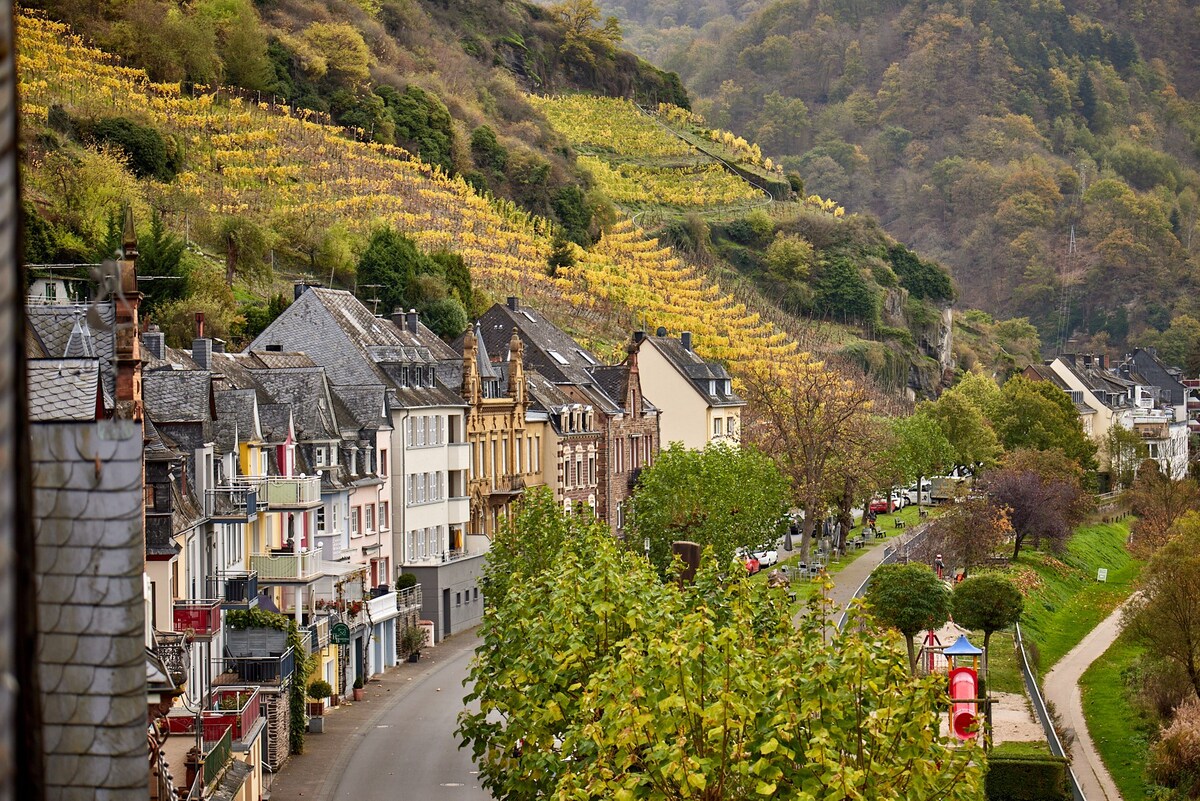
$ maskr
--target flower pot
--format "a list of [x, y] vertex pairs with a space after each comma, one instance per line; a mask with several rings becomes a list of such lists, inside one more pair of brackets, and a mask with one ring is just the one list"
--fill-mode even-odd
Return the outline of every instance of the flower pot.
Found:
[[323, 716], [324, 706], [322, 702], [318, 701], [307, 701], [307, 712], [310, 718]]
[[308, 725], [308, 731], [312, 733], [324, 733], [324, 716], [316, 716], [314, 717], [310, 717]]
[[352, 688], [353, 696], [353, 701], [362, 701], [364, 696], [364, 692], [365, 692], [363, 688]]
[[408, 655], [408, 661], [414, 663], [419, 661], [420, 657], [420, 651], [414, 651]]

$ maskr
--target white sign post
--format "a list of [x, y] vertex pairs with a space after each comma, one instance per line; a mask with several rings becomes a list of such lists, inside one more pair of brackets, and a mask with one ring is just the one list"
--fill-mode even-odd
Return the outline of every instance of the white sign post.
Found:
[[1106, 582], [1108, 570], [1105, 568], [1099, 568], [1097, 575], [1097, 582]]

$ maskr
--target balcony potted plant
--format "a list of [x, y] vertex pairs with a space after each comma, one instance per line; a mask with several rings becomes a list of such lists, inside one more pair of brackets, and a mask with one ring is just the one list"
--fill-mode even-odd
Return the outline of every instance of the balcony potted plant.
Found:
[[310, 701], [308, 705], [309, 723], [309, 731], [315, 733], [322, 733], [324, 729], [323, 713], [324, 709], [324, 700], [332, 695], [332, 687], [328, 682], [319, 679], [312, 682], [308, 687], [307, 694]]
[[356, 701], [362, 701], [364, 696], [364, 683], [362, 677], [358, 676], [355, 680], [353, 686], [353, 699]]

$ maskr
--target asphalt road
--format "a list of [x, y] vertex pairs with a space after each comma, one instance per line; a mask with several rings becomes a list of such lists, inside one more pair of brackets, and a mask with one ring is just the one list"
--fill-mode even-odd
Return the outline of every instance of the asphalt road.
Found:
[[[454, 734], [465, 691], [462, 684], [467, 675], [472, 648], [464, 648], [431, 671], [423, 673], [407, 685], [404, 692], [384, 709], [367, 728], [356, 735], [362, 738], [345, 765], [331, 798], [358, 801], [444, 801], [487, 801], [493, 797], [481, 787], [468, 749], [460, 750]], [[463, 635], [474, 641], [473, 635]]]

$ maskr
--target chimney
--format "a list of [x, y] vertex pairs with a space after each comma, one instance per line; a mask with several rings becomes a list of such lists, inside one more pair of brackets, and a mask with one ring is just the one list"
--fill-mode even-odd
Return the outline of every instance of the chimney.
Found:
[[212, 340], [205, 338], [197, 338], [193, 340], [191, 356], [193, 361], [202, 369], [206, 370], [211, 369], [213, 346]]
[[194, 316], [194, 337], [198, 339], [205, 337], [205, 312], [196, 312]]
[[410, 333], [414, 334], [418, 334], [419, 314], [415, 309], [410, 309], [405, 316], [405, 326]]
[[688, 351], [692, 351], [692, 333], [689, 331], [685, 331], [681, 333], [680, 340], [684, 349]]
[[646, 332], [642, 330], [637, 330], [633, 332], [633, 342], [638, 345], [646, 339]]
[[309, 287], [305, 282], [299, 281], [301, 282], [294, 282], [293, 286], [294, 294], [294, 301], [299, 299]]
[[661, 326], [656, 329], [656, 336], [660, 337], [665, 337], [667, 334], [667, 329]]
[[519, 307], [518, 300], [516, 296], [508, 296], [506, 300], [507, 308], [511, 311], [518, 311]]
[[137, 286], [136, 262], [138, 257], [136, 235], [131, 207], [126, 206], [122, 247], [122, 256], [117, 265], [118, 290], [115, 300], [114, 360], [116, 364], [116, 387], [117, 417], [139, 422], [143, 421], [141, 343], [140, 339], [139, 308], [142, 295]]
[[226, 341], [218, 338], [212, 338], [212, 353], [226, 353]]
[[152, 324], [142, 336], [142, 343], [144, 348], [157, 359], [161, 359], [165, 358], [165, 334], [160, 330], [158, 326]]
[[390, 318], [394, 325], [398, 328], [402, 330], [406, 328], [406, 317], [405, 312], [402, 307], [395, 307], [392, 312]]
[[265, 352], [282, 352], [282, 344], [267, 344], [265, 348]]

